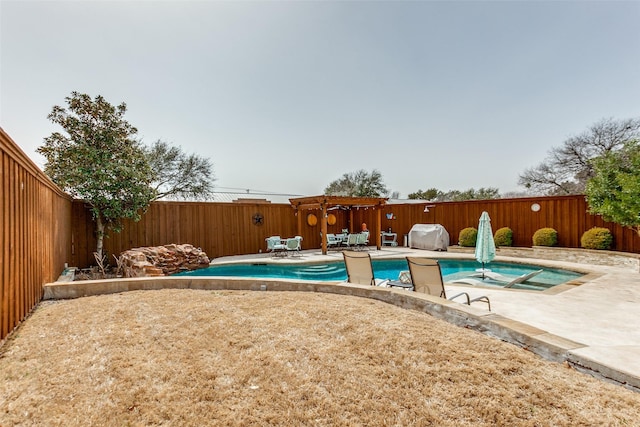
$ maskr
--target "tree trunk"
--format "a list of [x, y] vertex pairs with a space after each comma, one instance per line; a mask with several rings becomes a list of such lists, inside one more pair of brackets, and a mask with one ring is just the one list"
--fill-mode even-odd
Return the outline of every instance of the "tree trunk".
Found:
[[96, 235], [97, 241], [96, 252], [98, 259], [103, 259], [103, 247], [104, 229], [104, 225], [100, 215], [96, 215]]

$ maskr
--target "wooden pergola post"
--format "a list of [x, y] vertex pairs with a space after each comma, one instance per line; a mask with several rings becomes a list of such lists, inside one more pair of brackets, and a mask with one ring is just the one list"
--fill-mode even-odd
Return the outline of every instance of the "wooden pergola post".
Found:
[[321, 205], [322, 210], [321, 225], [322, 240], [321, 242], [322, 254], [325, 255], [327, 254], [327, 215], [327, 206], [324, 202]]
[[302, 235], [302, 228], [303, 214], [300, 209], [296, 208], [297, 220], [297, 235], [300, 236]]
[[381, 250], [381, 231], [382, 233], [381, 224], [381, 206], [377, 206], [376, 209], [377, 213], [376, 220], [376, 229], [377, 231], [375, 239], [376, 243], [377, 250]]
[[353, 209], [349, 209], [349, 225], [348, 227], [350, 233], [353, 229], [353, 222], [354, 220]]

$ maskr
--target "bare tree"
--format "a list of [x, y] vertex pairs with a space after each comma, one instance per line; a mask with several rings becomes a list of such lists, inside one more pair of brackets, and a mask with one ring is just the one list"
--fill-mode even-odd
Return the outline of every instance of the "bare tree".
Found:
[[527, 169], [520, 175], [518, 183], [535, 193], [551, 195], [564, 194], [580, 194], [584, 193], [587, 181], [593, 176], [593, 168], [590, 161], [595, 158], [620, 149], [626, 142], [640, 138], [640, 119], [615, 120], [611, 118], [601, 120], [593, 125], [586, 131], [579, 135], [571, 137], [565, 141], [561, 147], [552, 148], [544, 161], [535, 167]]
[[180, 147], [172, 146], [167, 142], [158, 140], [149, 147], [145, 148], [145, 153], [154, 175], [151, 185], [157, 194], [155, 200], [164, 198], [169, 199], [196, 199], [204, 200], [212, 195], [214, 178], [212, 165], [209, 159], [193, 154], [185, 154]]

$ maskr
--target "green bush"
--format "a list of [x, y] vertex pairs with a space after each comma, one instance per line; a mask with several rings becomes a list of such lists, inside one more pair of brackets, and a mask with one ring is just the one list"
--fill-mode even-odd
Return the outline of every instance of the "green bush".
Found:
[[513, 231], [508, 227], [504, 227], [497, 230], [494, 235], [494, 241], [496, 246], [512, 246], [513, 242]]
[[533, 236], [533, 246], [556, 246], [558, 241], [558, 234], [556, 230], [552, 228], [543, 228], [536, 231]]
[[461, 230], [459, 234], [459, 240], [458, 245], [464, 247], [475, 247], [477, 238], [477, 229], [473, 227], [469, 227]]
[[581, 238], [581, 246], [586, 249], [593, 249], [606, 250], [610, 249], [613, 242], [613, 236], [609, 229], [600, 227], [594, 227], [584, 233]]

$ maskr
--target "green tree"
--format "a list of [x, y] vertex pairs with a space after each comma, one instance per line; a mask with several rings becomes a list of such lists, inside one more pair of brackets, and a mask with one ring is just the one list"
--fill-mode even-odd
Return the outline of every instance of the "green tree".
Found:
[[370, 173], [364, 170], [360, 170], [352, 173], [346, 173], [340, 178], [332, 182], [325, 188], [324, 193], [326, 195], [361, 197], [384, 197], [388, 195], [389, 191], [383, 182], [381, 173], [375, 169]]
[[537, 166], [526, 170], [519, 178], [518, 184], [536, 193], [549, 195], [570, 194], [582, 194], [585, 190], [586, 183], [593, 175], [592, 159], [620, 149], [626, 142], [640, 138], [640, 119], [615, 120], [611, 118], [601, 120], [593, 125], [586, 131], [579, 135], [571, 137], [565, 141], [561, 147], [552, 148], [544, 161]]
[[149, 147], [145, 148], [144, 151], [153, 173], [152, 187], [156, 193], [155, 199], [165, 198], [170, 199], [195, 199], [205, 200], [212, 196], [214, 178], [212, 165], [209, 159], [192, 154], [186, 154], [180, 147], [172, 146], [167, 142], [158, 140]]
[[477, 200], [495, 199], [500, 198], [499, 188], [489, 187], [486, 188], [482, 187], [476, 190], [472, 188], [464, 191], [456, 190], [452, 190], [447, 192], [443, 192], [434, 188], [429, 189], [425, 191], [418, 190], [418, 192], [409, 194], [409, 199], [419, 199], [433, 201], [454, 201]]
[[478, 190], [471, 188], [465, 191], [459, 191], [455, 190], [444, 195], [447, 199], [453, 201], [476, 200], [482, 200], [495, 199], [500, 198], [499, 190], [498, 188], [490, 187], [485, 188], [481, 186]]
[[586, 188], [586, 198], [590, 213], [602, 215], [603, 219], [634, 229], [640, 236], [640, 147], [637, 140], [627, 143], [620, 151], [610, 152], [592, 161], [594, 175], [588, 182]]
[[433, 201], [437, 199], [442, 193], [442, 192], [435, 188], [431, 188], [424, 191], [420, 190], [417, 191], [408, 195], [408, 199], [415, 199]]
[[44, 144], [36, 150], [46, 158], [44, 172], [59, 186], [75, 198], [83, 199], [90, 209], [96, 224], [97, 243], [96, 248], [97, 258], [103, 259], [103, 239], [108, 228], [119, 233], [123, 219], [138, 220], [156, 194], [150, 184], [153, 178], [153, 174], [142, 149], [134, 137], [138, 131], [124, 119], [126, 103], [114, 107], [101, 96], [92, 97], [74, 91], [65, 99], [68, 107], [54, 106], [47, 118], [62, 127], [67, 135], [57, 132], [44, 139]]

